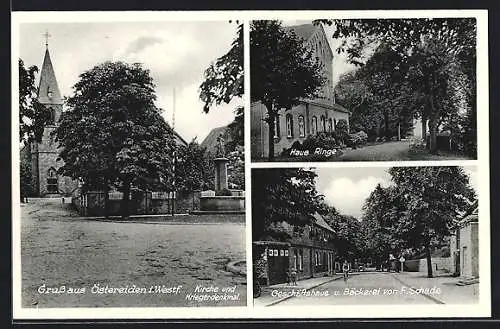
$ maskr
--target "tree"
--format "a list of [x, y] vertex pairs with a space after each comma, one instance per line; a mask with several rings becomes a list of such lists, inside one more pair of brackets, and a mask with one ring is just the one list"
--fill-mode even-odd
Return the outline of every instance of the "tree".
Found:
[[250, 59], [251, 87], [251, 101], [256, 102], [261, 102], [267, 109], [266, 121], [269, 128], [269, 159], [274, 159], [274, 147], [275, 121], [279, 111], [283, 109], [286, 111], [299, 104], [301, 99], [315, 97], [325, 81], [319, 61], [313, 58], [313, 52], [304, 45], [302, 40], [297, 37], [293, 32], [284, 30], [279, 21], [263, 20], [256, 20], [251, 22], [250, 31]]
[[401, 206], [394, 186], [382, 187], [379, 183], [366, 200], [363, 206], [362, 230], [366, 237], [366, 253], [375, 260], [379, 265], [387, 259], [389, 254], [402, 247], [403, 243], [400, 237], [401, 233], [397, 231], [397, 223], [400, 217]]
[[30, 163], [26, 161], [21, 160], [20, 163], [20, 194], [21, 202], [25, 202], [26, 198], [33, 194], [32, 177]]
[[[389, 46], [400, 55], [404, 62], [415, 56], [422, 59], [420, 68], [428, 67], [420, 71], [421, 75], [414, 85], [423, 88], [425, 101], [421, 111], [422, 127], [426, 128], [426, 122], [429, 121], [430, 131], [430, 153], [436, 153], [437, 149], [436, 138], [438, 122], [450, 113], [449, 101], [445, 102], [445, 98], [453, 98], [453, 93], [446, 95], [443, 91], [450, 91], [457, 88], [448, 88], [446, 84], [457, 79], [454, 73], [459, 71], [466, 72], [467, 83], [464, 94], [467, 98], [467, 103], [475, 104], [475, 59], [476, 29], [475, 18], [424, 18], [422, 19], [383, 19], [319, 20], [314, 23], [334, 24], [336, 28], [332, 38], [345, 38], [337, 50], [339, 53], [346, 52], [349, 60], [354, 64], [363, 65], [361, 59], [366, 53], [367, 46], [382, 42]], [[429, 56], [423, 56], [427, 50]], [[457, 67], [451, 70], [450, 65]]]
[[295, 234], [300, 233], [305, 226], [312, 223], [312, 217], [319, 208], [321, 201], [321, 197], [317, 192], [315, 185], [315, 179], [316, 175], [312, 170], [282, 168], [278, 169], [272, 168], [264, 169], [252, 169], [252, 215], [253, 219], [252, 230], [254, 240], [264, 240], [271, 239], [281, 241], [287, 241]]
[[206, 69], [204, 75], [204, 80], [200, 87], [200, 98], [204, 103], [204, 112], [208, 113], [211, 106], [229, 102], [235, 97], [241, 97], [244, 92], [244, 72], [243, 39], [243, 24], [239, 24], [237, 31], [237, 35], [231, 46], [230, 50], [224, 55], [219, 58]]
[[332, 227], [335, 232], [335, 239], [334, 244], [339, 254], [345, 259], [353, 260], [360, 257], [363, 253], [364, 249], [363, 244], [363, 239], [361, 235], [361, 224], [355, 217], [341, 214], [335, 210], [327, 213], [324, 217], [325, 221]]
[[176, 189], [182, 193], [189, 192], [196, 190], [208, 190], [214, 188], [213, 180], [215, 173], [213, 157], [205, 148], [200, 146], [194, 138], [187, 146], [179, 146], [177, 150], [177, 162], [175, 175], [176, 177]]
[[74, 94], [66, 101], [71, 110], [63, 112], [58, 127], [54, 133], [61, 149], [60, 156], [64, 163], [57, 173], [84, 181], [84, 187], [104, 188], [107, 196], [109, 188], [114, 186], [123, 192], [121, 211], [124, 218], [128, 218], [131, 187], [141, 188], [158, 187], [165, 189], [171, 188], [173, 183], [172, 167], [175, 144], [172, 130], [164, 120], [155, 104], [154, 84], [148, 70], [142, 68], [140, 64], [126, 64], [122, 62], [105, 62], [81, 74], [79, 81], [73, 86]]
[[235, 117], [233, 121], [228, 125], [227, 130], [229, 140], [226, 144], [226, 152], [228, 153], [236, 150], [237, 146], [244, 146], [244, 106], [240, 106], [235, 109], [234, 114], [235, 112]]
[[19, 134], [20, 142], [29, 142], [33, 141], [40, 142], [43, 136], [44, 128], [51, 118], [50, 110], [38, 101], [37, 96], [37, 89], [35, 86], [35, 75], [38, 71], [37, 66], [30, 66], [29, 68], [25, 68], [24, 63], [21, 58], [18, 60], [19, 78]]
[[432, 277], [431, 250], [431, 244], [435, 241], [450, 235], [450, 229], [455, 227], [455, 219], [469, 204], [468, 200], [475, 199], [475, 194], [469, 185], [469, 179], [461, 167], [393, 167], [389, 171], [395, 186], [396, 199], [400, 200], [399, 205], [404, 209], [399, 209], [397, 213], [399, 219], [396, 224], [396, 229], [400, 237], [404, 239], [406, 246], [414, 248], [423, 247], [427, 258], [428, 277]]
[[233, 151], [229, 152], [227, 156], [229, 160], [227, 169], [228, 173], [228, 183], [232, 189], [236, 189], [245, 190], [245, 166], [244, 147], [241, 145], [237, 145]]

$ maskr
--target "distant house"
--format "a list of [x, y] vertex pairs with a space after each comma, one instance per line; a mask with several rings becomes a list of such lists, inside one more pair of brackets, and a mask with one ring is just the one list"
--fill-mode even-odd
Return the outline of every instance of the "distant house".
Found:
[[[286, 282], [287, 278], [286, 272], [296, 268], [298, 280], [315, 277], [333, 274], [336, 270], [335, 264], [337, 255], [333, 241], [335, 232], [325, 221], [320, 215], [316, 213], [313, 219], [313, 224], [305, 227], [301, 235], [292, 238], [290, 242], [266, 241], [253, 241], [254, 264], [259, 263], [264, 274], [265, 280], [261, 279], [261, 284], [272, 285]], [[336, 265], [338, 270], [339, 264]]]
[[[293, 31], [297, 37], [301, 38], [306, 46], [313, 51], [313, 55], [323, 64], [323, 74], [327, 80], [321, 89], [319, 97], [314, 99], [304, 99], [296, 106], [288, 110], [283, 109], [279, 111], [275, 126], [275, 134], [274, 138], [275, 148], [275, 155], [279, 155], [283, 149], [288, 149], [296, 141], [302, 142], [310, 135], [314, 135], [320, 132], [333, 132], [338, 120], [345, 119], [349, 124], [349, 111], [335, 102], [333, 80], [333, 69], [332, 62], [334, 57], [323, 27], [309, 24], [285, 27], [283, 28], [288, 31]], [[262, 158], [268, 156], [269, 146], [269, 126], [264, 120], [267, 115], [267, 108], [260, 102], [252, 102], [251, 107], [251, 152], [253, 158]]]
[[476, 200], [465, 213], [459, 219], [455, 232], [450, 239], [450, 249], [454, 265], [455, 275], [467, 278], [479, 278], [479, 255], [478, 232], [478, 201]]

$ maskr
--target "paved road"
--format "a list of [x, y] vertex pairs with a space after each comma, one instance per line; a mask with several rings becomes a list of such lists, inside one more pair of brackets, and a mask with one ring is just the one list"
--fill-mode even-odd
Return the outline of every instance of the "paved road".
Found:
[[403, 160], [408, 157], [409, 145], [409, 141], [396, 141], [375, 145], [369, 146], [365, 146], [361, 148], [356, 149], [347, 151], [338, 159], [344, 161], [388, 161]]
[[421, 295], [412, 292], [409, 288], [404, 286], [390, 274], [380, 273], [369, 273], [350, 276], [346, 283], [342, 279], [332, 281], [308, 291], [312, 295], [306, 296], [300, 295], [286, 300], [276, 305], [277, 306], [324, 305], [346, 305], [355, 304], [360, 305], [365, 304], [369, 305], [406, 304], [434, 304], [435, 302]]
[[[245, 259], [245, 225], [232, 223], [216, 224], [177, 225], [103, 222], [71, 219], [43, 219], [29, 214], [31, 207], [27, 206], [22, 208], [21, 230], [22, 296], [23, 307], [82, 307], [105, 306], [111, 307], [128, 306], [196, 306], [246, 305], [246, 278], [225, 271], [224, 266], [231, 260]], [[207, 301], [186, 300], [186, 295], [194, 292], [197, 285], [205, 288], [218, 287], [220, 292], [223, 287], [236, 287], [234, 292], [229, 291], [225, 294], [236, 296], [237, 300]], [[65, 293], [47, 293], [46, 288], [56, 288], [64, 285]], [[99, 293], [95, 285], [101, 288], [126, 288], [108, 293]], [[163, 284], [166, 290], [149, 292], [152, 285], [161, 288]], [[84, 293], [68, 293], [70, 287], [75, 292], [85, 289]], [[135, 285], [139, 290], [130, 290]]]

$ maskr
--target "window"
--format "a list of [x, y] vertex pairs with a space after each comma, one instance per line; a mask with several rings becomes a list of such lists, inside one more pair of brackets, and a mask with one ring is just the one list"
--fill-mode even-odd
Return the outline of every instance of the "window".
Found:
[[291, 114], [287, 114], [286, 117], [286, 121], [287, 137], [291, 138], [292, 136], [293, 138], [293, 118]]
[[321, 116], [320, 119], [320, 126], [322, 130], [322, 132], [326, 132], [326, 121], [324, 116]]
[[299, 255], [298, 268], [301, 272], [303, 269], [303, 251], [304, 250], [300, 249], [298, 255]]
[[313, 135], [317, 134], [318, 131], [317, 118], [318, 117], [314, 116], [312, 118], [312, 124], [311, 131]]
[[298, 118], [299, 133], [299, 137], [305, 137], [305, 125], [304, 118], [301, 114]]
[[333, 128], [332, 123], [333, 125], [332, 120], [331, 118], [329, 119], [328, 120], [328, 131], [331, 132], [333, 131]]
[[56, 170], [52, 167], [48, 170], [47, 175], [47, 191], [50, 193], [58, 193], [58, 181], [57, 174]]
[[336, 129], [337, 121], [338, 120], [334, 119], [334, 131]]
[[280, 136], [280, 129], [279, 120], [279, 116], [278, 114], [275, 118], [274, 123], [274, 136], [275, 138], [279, 138]]
[[299, 269], [299, 254], [297, 249], [294, 249], [294, 258], [293, 262], [294, 266], [295, 269]]
[[54, 125], [56, 120], [55, 119], [55, 109], [51, 107], [48, 108], [50, 116], [48, 123], [47, 121], [47, 124], [52, 125]]

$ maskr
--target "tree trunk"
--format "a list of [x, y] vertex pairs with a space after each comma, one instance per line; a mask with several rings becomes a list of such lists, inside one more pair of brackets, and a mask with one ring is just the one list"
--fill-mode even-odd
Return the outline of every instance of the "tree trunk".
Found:
[[432, 264], [431, 257], [430, 242], [426, 242], [425, 248], [427, 264], [427, 274], [428, 278], [432, 278], [433, 277]]
[[436, 154], [438, 153], [437, 144], [437, 130], [438, 124], [437, 120], [434, 116], [433, 118], [430, 118], [429, 123], [430, 137], [429, 144], [429, 149], [431, 154]]
[[422, 130], [422, 138], [425, 142], [427, 139], [426, 140], [427, 131], [427, 118], [424, 116], [423, 115], [421, 120]]
[[104, 192], [105, 193], [104, 198], [104, 215], [106, 219], [109, 217], [109, 185], [107, 181], [106, 180]]
[[398, 122], [398, 141], [401, 141], [401, 123]]
[[386, 140], [388, 140], [390, 139], [389, 120], [389, 116], [387, 112], [384, 112], [384, 122], [385, 130], [384, 134], [386, 138]]
[[274, 142], [275, 128], [275, 124], [276, 116], [272, 108], [272, 103], [267, 103], [269, 104], [265, 104], [265, 105], [267, 109], [268, 117], [267, 119], [269, 127], [269, 134], [268, 138], [269, 146], [269, 152], [268, 157], [269, 161], [274, 159]]
[[129, 209], [130, 189], [130, 182], [128, 181], [124, 181], [123, 196], [122, 203], [121, 207], [122, 219], [128, 219], [129, 217]]

